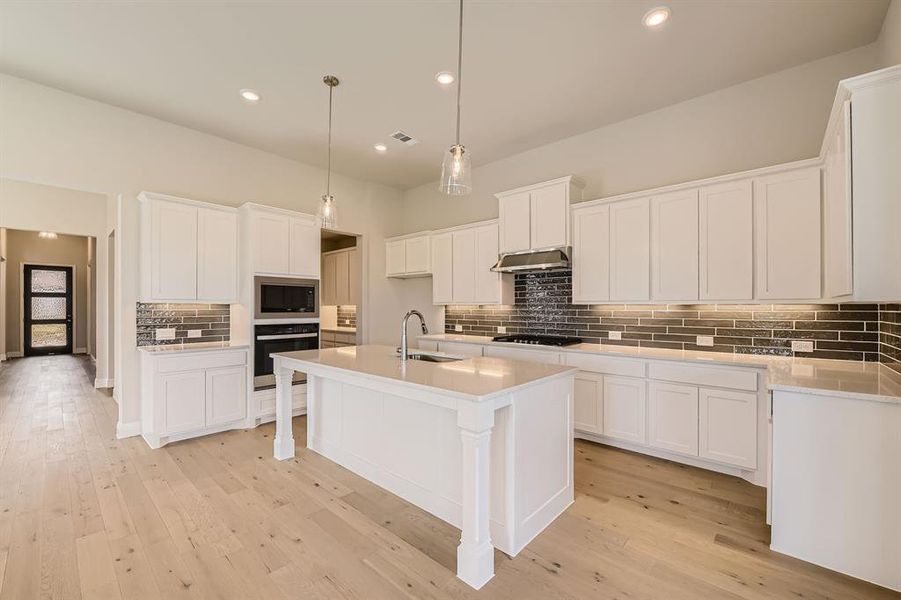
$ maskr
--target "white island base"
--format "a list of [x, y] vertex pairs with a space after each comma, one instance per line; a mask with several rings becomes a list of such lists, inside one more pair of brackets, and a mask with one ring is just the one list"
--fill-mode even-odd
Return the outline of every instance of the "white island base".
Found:
[[402, 364], [389, 346], [363, 346], [273, 355], [277, 380], [277, 431], [274, 457], [283, 460], [294, 457], [289, 394], [292, 371], [303, 370], [308, 376], [307, 447], [462, 530], [457, 553], [457, 576], [473, 588], [483, 587], [494, 575], [493, 547], [513, 557], [573, 502], [573, 445], [572, 426], [573, 368], [482, 357], [441, 364], [411, 361]]

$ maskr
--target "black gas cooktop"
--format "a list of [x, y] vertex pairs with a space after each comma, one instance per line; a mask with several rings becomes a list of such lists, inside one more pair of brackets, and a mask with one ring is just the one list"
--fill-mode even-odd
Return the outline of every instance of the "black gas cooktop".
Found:
[[512, 334], [492, 337], [493, 341], [500, 342], [515, 343], [537, 345], [560, 346], [567, 346], [581, 343], [582, 339], [578, 337], [547, 335], [531, 334]]

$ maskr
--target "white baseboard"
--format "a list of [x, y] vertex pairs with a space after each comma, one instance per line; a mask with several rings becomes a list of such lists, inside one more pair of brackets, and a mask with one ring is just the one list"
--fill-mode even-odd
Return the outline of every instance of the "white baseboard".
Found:
[[94, 387], [99, 389], [108, 388], [114, 388], [114, 380], [110, 378], [106, 379], [96, 378], [94, 382]]
[[10, 351], [6, 353], [6, 357], [7, 359], [14, 358], [18, 358], [23, 357], [23, 353], [20, 351]]
[[141, 421], [134, 421], [126, 423], [118, 422], [116, 430], [117, 438], [120, 439], [136, 436], [141, 434]]
[[0, 362], [7, 360], [7, 355], [4, 353], [0, 353]]
[[87, 349], [84, 347], [77, 347], [73, 349], [73, 354], [87, 354]]

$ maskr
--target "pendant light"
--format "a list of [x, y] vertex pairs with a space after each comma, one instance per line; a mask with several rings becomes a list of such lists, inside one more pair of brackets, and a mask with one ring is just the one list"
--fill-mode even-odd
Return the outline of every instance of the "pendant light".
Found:
[[322, 228], [327, 229], [335, 229], [337, 226], [337, 209], [334, 197], [330, 193], [331, 150], [332, 132], [332, 117], [333, 95], [334, 88], [339, 85], [339, 80], [335, 76], [329, 75], [323, 76], [323, 82], [329, 89], [329, 109], [328, 132], [327, 186], [326, 194], [321, 197], [321, 201], [319, 209], [319, 216]]
[[462, 75], [462, 47], [463, 25], [463, 0], [459, 1], [458, 65], [456, 84], [457, 88], [456, 109], [456, 134], [455, 143], [444, 156], [441, 178], [439, 185], [439, 191], [449, 195], [465, 195], [470, 193], [472, 189], [470, 155], [460, 141], [460, 106]]

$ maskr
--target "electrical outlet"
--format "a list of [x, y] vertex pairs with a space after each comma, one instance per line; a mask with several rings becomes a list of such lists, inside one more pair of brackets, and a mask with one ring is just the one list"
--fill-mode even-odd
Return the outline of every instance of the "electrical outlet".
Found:
[[461, 324], [456, 324], [455, 327], [455, 331], [460, 332], [464, 331], [463, 330], [463, 328]]
[[201, 337], [202, 333], [202, 330], [198, 329], [192, 329], [187, 331], [187, 337], [190, 338], [197, 338]]
[[814, 348], [814, 343], [811, 341], [796, 340], [792, 342], [792, 350], [796, 352], [813, 352]]
[[618, 331], [609, 331], [608, 334], [608, 338], [611, 340], [621, 340], [622, 338], [622, 332]]
[[156, 340], [171, 340], [175, 339], [176, 332], [175, 328], [157, 328], [155, 334]]
[[714, 346], [714, 340], [713, 336], [697, 336], [697, 342], [696, 342], [698, 346], [710, 347]]
[[497, 333], [501, 334], [505, 334], [506, 332], [506, 327], [504, 326], [497, 326]]

